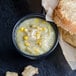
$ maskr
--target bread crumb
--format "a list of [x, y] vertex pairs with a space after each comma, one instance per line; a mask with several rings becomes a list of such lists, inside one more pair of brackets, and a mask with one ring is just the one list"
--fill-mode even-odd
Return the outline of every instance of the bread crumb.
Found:
[[10, 71], [6, 72], [6, 76], [17, 76], [19, 75], [15, 72], [8, 72]]
[[39, 69], [30, 65], [26, 67], [25, 66], [23, 73], [22, 71], [22, 76], [32, 76], [39, 73], [38, 70]]

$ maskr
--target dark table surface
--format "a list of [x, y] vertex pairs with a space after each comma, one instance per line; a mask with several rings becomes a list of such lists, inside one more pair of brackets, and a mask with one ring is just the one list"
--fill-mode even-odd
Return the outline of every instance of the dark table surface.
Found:
[[59, 45], [57, 47], [54, 52], [47, 57], [47, 58], [40, 60], [30, 60], [20, 55], [16, 50], [12, 42], [11, 33], [12, 35], [12, 30], [15, 24], [18, 20], [24, 16], [33, 12], [39, 12], [40, 14], [41, 10], [40, 0], [0, 0], [0, 76], [5, 76], [6, 71], [14, 71], [19, 73], [19, 76], [21, 76], [21, 72], [23, 71], [24, 67], [28, 65], [32, 65], [38, 67], [39, 69], [39, 75], [35, 75], [38, 76], [76, 76], [76, 71], [72, 71], [65, 59], [63, 54]]

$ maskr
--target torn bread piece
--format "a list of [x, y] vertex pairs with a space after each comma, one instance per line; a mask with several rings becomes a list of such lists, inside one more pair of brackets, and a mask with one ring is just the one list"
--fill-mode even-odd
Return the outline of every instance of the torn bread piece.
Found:
[[[60, 25], [60, 27], [61, 27], [65, 30], [70, 32], [68, 33], [75, 34], [76, 34], [76, 0], [60, 0], [58, 5], [57, 6], [54, 11], [54, 16], [53, 17], [55, 21], [55, 16], [59, 17], [60, 20], [63, 25]], [[57, 24], [58, 21], [54, 22]]]
[[[70, 14], [70, 12], [67, 12], [65, 14], [67, 14], [67, 15], [64, 15], [64, 13], [62, 13], [63, 11], [60, 10], [67, 6], [67, 8], [69, 8], [68, 11], [70, 11], [70, 9], [72, 9], [72, 7], [71, 8], [69, 8], [71, 6], [68, 3], [70, 2], [72, 5], [75, 5], [75, 3], [74, 2], [76, 2], [75, 0], [70, 0], [69, 1], [67, 0], [65, 1], [65, 0], [61, 0], [61, 1], [60, 0], [58, 6], [55, 9], [53, 13], [53, 19], [54, 19], [54, 21], [57, 24], [58, 28], [60, 28], [59, 31], [61, 33], [62, 36], [62, 38], [64, 41], [73, 46], [73, 47], [76, 48], [76, 24], [75, 25], [73, 24], [74, 23], [74, 21], [71, 22], [70, 20], [71, 20], [72, 18], [70, 18], [71, 17], [73, 16], [74, 19], [75, 19], [75, 16], [74, 15], [76, 15], [76, 13], [75, 12], [73, 12], [71, 10], [72, 14], [71, 15], [69, 15]], [[68, 18], [67, 20], [65, 18], [66, 16], [69, 15], [69, 17], [67, 17]], [[64, 12], [68, 10], [64, 9]], [[66, 22], [68, 20], [69, 21], [68, 23]], [[76, 8], [76, 5], [75, 7], [73, 10]], [[70, 6], [68, 7], [67, 4]], [[65, 2], [64, 4], [63, 2]], [[61, 4], [63, 4], [62, 6]], [[61, 13], [62, 13], [62, 16]], [[67, 3], [67, 4], [66, 3]], [[61, 6], [60, 5], [61, 5]], [[68, 19], [69, 19], [69, 20]], [[71, 24], [72, 23], [72, 24]]]
[[6, 74], [6, 76], [18, 76], [18, 73], [14, 72], [11, 72], [7, 71]]
[[25, 66], [23, 73], [22, 71], [22, 76], [35, 76], [33, 75], [38, 74], [38, 68], [34, 67], [30, 65], [26, 67]]
[[[54, 20], [57, 24], [59, 29], [60, 34], [61, 32], [62, 38], [63, 40], [71, 45], [76, 48], [76, 34], [70, 34], [70, 31], [64, 30], [63, 27], [60, 27], [65, 25], [61, 22], [61, 21], [58, 16], [55, 16]], [[65, 28], [65, 27], [64, 26], [64, 28]]]
[[59, 28], [60, 33], [61, 31], [62, 38], [63, 40], [75, 48], [76, 48], [76, 35], [72, 34], [74, 35], [72, 35], [67, 31], [61, 28]]

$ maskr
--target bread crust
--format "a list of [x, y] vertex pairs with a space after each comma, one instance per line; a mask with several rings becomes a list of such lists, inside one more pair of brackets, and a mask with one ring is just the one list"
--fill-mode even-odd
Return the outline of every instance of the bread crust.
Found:
[[[70, 21], [72, 20], [68, 18], [65, 16], [66, 15], [62, 13], [62, 8], [66, 5], [63, 4], [63, 0], [60, 0], [58, 5], [55, 9], [53, 15], [53, 19], [55, 20], [56, 24], [59, 24], [57, 20], [55, 19], [56, 17], [57, 16], [60, 20], [63, 25], [60, 25], [63, 29], [68, 31], [72, 34], [76, 34], [76, 22]], [[76, 1], [74, 0], [69, 0], [72, 1]], [[65, 10], [68, 8], [66, 7], [67, 8], [63, 10]], [[65, 0], [64, 0], [65, 2], [67, 1]], [[68, 14], [67, 11], [66, 13]]]
[[62, 35], [62, 39], [69, 44], [76, 48], [76, 34], [71, 34], [67, 31], [64, 29], [62, 29], [64, 28], [60, 26], [64, 26], [64, 25], [59, 18], [60, 17], [55, 16], [54, 19], [54, 20], [57, 24], [59, 29], [60, 34]]
[[59, 28], [60, 33], [61, 31], [62, 38], [63, 40], [75, 48], [76, 48], [76, 35], [72, 35], [68, 32], [65, 30], [61, 28]]

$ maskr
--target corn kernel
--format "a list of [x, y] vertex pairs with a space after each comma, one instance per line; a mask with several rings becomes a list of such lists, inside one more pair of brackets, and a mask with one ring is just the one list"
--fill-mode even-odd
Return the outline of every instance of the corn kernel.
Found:
[[35, 50], [35, 54], [38, 55], [39, 53], [39, 49], [36, 48]]
[[23, 27], [21, 27], [20, 30], [22, 32], [26, 29]]
[[28, 40], [28, 36], [23, 36], [24, 41], [25, 40]]
[[30, 46], [30, 43], [29, 42], [25, 42], [24, 45], [26, 46]]
[[40, 35], [40, 31], [39, 31], [37, 32], [35, 33], [39, 35]]
[[44, 31], [46, 31], [46, 28], [44, 27], [41, 29]]
[[41, 39], [39, 39], [38, 38], [37, 43], [41, 42]]
[[39, 46], [41, 46], [41, 42], [40, 41]]
[[41, 46], [41, 39], [38, 39], [36, 42], [37, 44]]
[[35, 19], [35, 22], [38, 23], [39, 21], [39, 19]]
[[41, 46], [41, 42], [39, 42], [38, 45]]

